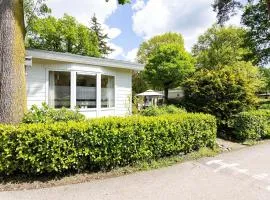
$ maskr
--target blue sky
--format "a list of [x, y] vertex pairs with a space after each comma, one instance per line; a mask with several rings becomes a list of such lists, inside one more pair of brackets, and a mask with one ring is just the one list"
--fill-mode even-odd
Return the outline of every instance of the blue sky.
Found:
[[[171, 31], [181, 33], [185, 40], [185, 45], [187, 50], [190, 51], [192, 46], [196, 42], [199, 35], [203, 33], [215, 22], [216, 18], [211, 6], [214, 0], [132, 0], [132, 3], [127, 5], [121, 6], [117, 4], [117, 0], [111, 0], [107, 3], [103, 0], [48, 0], [48, 4], [52, 9], [54, 17], [62, 17], [65, 12], [77, 18], [78, 21], [87, 25], [89, 24], [90, 17], [95, 13], [97, 17], [102, 24], [104, 29], [109, 35], [111, 39], [109, 43], [115, 51], [109, 56], [111, 58], [134, 61], [139, 45], [144, 41], [156, 35]], [[239, 23], [239, 16], [236, 16], [228, 23], [238, 25]]]

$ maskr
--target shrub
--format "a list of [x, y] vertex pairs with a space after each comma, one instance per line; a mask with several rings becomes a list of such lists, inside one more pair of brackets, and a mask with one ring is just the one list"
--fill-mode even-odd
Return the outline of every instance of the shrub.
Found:
[[221, 127], [225, 127], [228, 120], [234, 115], [253, 107], [257, 104], [258, 100], [256, 93], [263, 84], [258, 69], [249, 63], [240, 62], [230, 66], [226, 66], [217, 70], [206, 70], [202, 69], [198, 71], [184, 83], [183, 87], [185, 95], [185, 102], [187, 110], [195, 112], [202, 112], [211, 114], [216, 116]]
[[257, 110], [253, 111], [239, 113], [234, 119], [233, 126], [234, 134], [236, 138], [237, 139], [241, 141], [252, 140], [257, 140], [270, 138], [270, 110]]
[[91, 170], [110, 169], [117, 166], [125, 166], [143, 160], [149, 160], [181, 153], [187, 153], [205, 147], [213, 148], [215, 144], [216, 134], [216, 122], [214, 117], [210, 115], [200, 114], [186, 114], [168, 115], [156, 117], [151, 117], [133, 116], [125, 118], [107, 118], [97, 119], [80, 122], [61, 122], [49, 124], [21, 124], [17, 126], [7, 125], [0, 125], [0, 173], [6, 175], [14, 173], [36, 174], [53, 173], [59, 173], [74, 170], [83, 170], [87, 169]]
[[184, 109], [180, 108], [179, 108], [173, 105], [168, 105], [170, 106], [160, 106], [162, 107], [153, 106], [146, 108], [140, 111], [140, 114], [144, 116], [158, 116], [168, 114], [178, 114], [187, 112]]
[[46, 104], [42, 104], [42, 107], [38, 107], [35, 105], [33, 105], [29, 111], [24, 117], [22, 121], [24, 123], [49, 123], [58, 122], [77, 121], [81, 121], [85, 119], [85, 116], [81, 114], [76, 110], [75, 111], [64, 108], [59, 109], [55, 109], [49, 108]]
[[259, 105], [259, 109], [269, 109], [270, 111], [270, 100], [268, 99], [263, 99], [265, 100], [261, 100]]

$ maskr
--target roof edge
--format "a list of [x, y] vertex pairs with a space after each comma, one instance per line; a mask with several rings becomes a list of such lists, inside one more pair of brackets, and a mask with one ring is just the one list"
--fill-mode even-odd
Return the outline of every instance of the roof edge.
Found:
[[32, 56], [32, 58], [40, 59], [45, 60], [58, 61], [71, 63], [84, 64], [99, 66], [108, 67], [118, 68], [129, 69], [138, 71], [142, 71], [144, 69], [144, 65], [137, 63], [119, 60], [110, 59], [106, 58], [99, 58], [84, 56], [68, 53], [63, 53], [51, 51], [32, 49], [27, 49], [26, 51], [26, 55], [28, 56]]

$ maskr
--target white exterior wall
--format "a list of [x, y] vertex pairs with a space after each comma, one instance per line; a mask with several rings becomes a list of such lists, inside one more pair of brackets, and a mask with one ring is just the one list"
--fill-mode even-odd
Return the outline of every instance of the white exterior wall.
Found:
[[[80, 112], [90, 118], [96, 117], [111, 116], [123, 116], [131, 114], [132, 81], [132, 75], [131, 70], [125, 69], [104, 67], [96, 66], [92, 66], [80, 64], [62, 63], [57, 63], [53, 64], [45, 63], [41, 61], [37, 62], [33, 61], [33, 66], [27, 69], [27, 105], [29, 109], [32, 105], [36, 105], [40, 106], [45, 101], [48, 105], [49, 83], [49, 71], [70, 71], [74, 78], [75, 72], [92, 73], [97, 74], [97, 77], [101, 75], [101, 74], [115, 76], [115, 108], [99, 108], [100, 104], [97, 102], [97, 109], [90, 109], [80, 110]], [[97, 93], [99, 96], [98, 84], [97, 86]], [[75, 89], [71, 87], [71, 95], [73, 89]], [[100, 99], [97, 97], [97, 101]]]

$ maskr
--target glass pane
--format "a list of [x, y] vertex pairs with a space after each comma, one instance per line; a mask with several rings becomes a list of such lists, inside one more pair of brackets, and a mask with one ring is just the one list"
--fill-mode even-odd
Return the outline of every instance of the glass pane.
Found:
[[115, 105], [115, 81], [113, 76], [109, 76], [103, 75], [101, 77], [101, 107], [104, 108], [114, 107]]
[[49, 106], [50, 106], [54, 108], [61, 108], [63, 107], [70, 108], [70, 98], [71, 94], [70, 89], [70, 72], [58, 72], [50, 71], [49, 74]]
[[77, 78], [76, 97], [76, 103], [77, 107], [85, 109], [88, 108], [96, 108], [96, 76], [92, 75], [85, 75], [77, 74]]

